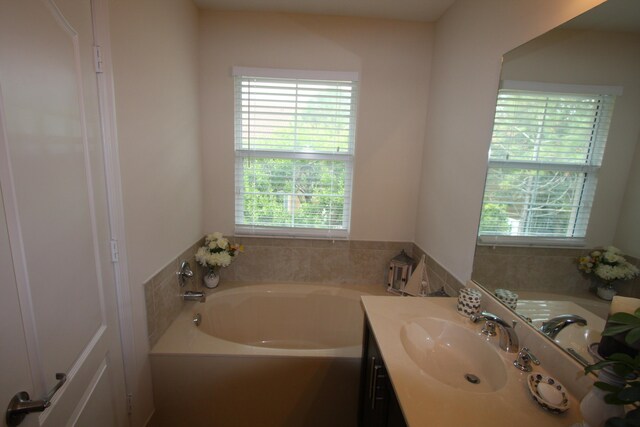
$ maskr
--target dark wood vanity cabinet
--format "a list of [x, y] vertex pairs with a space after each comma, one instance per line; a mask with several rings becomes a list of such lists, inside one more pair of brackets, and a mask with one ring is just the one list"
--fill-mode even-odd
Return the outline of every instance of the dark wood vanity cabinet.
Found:
[[394, 391], [378, 346], [371, 330], [368, 320], [365, 320], [363, 344], [363, 352], [361, 368], [358, 425], [362, 427], [407, 427]]

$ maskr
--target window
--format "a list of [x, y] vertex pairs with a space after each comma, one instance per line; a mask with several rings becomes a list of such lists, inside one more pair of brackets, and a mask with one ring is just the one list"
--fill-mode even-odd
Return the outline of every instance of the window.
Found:
[[236, 67], [234, 71], [235, 81], [235, 210], [236, 234], [250, 234], [312, 236], [335, 238], [347, 237], [349, 232], [354, 154], [357, 83], [357, 73], [314, 72], [291, 70], [255, 69]]
[[590, 213], [596, 189], [598, 172], [601, 165], [617, 88], [607, 88], [570, 85], [558, 85], [524, 82], [504, 82], [499, 92], [489, 156], [489, 165], [479, 231], [480, 243], [549, 244], [578, 245], [584, 242]]

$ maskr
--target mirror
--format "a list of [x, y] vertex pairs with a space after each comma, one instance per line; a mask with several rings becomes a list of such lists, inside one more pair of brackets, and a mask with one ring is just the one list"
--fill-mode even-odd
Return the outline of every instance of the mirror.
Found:
[[[609, 0], [601, 5], [504, 55], [500, 82], [527, 82], [560, 85], [585, 85], [621, 89], [621, 94], [616, 95], [606, 146], [597, 176], [592, 208], [586, 228], [586, 236], [580, 246], [558, 245], [549, 240], [544, 247], [525, 240], [515, 244], [483, 237], [477, 240], [472, 279], [491, 293], [500, 288], [510, 290], [518, 295], [517, 313], [530, 319], [539, 330], [542, 322], [561, 314], [577, 315], [588, 321], [586, 326], [570, 322], [556, 333], [547, 333], [548, 337], [583, 363], [594, 363], [587, 346], [598, 341], [609, 310], [609, 302], [595, 296], [593, 276], [582, 274], [577, 268], [577, 259], [597, 248], [613, 245], [619, 248], [630, 262], [640, 267], [640, 120], [640, 2], [628, 0]], [[640, 298], [640, 277], [616, 284], [618, 295]], [[507, 218], [513, 224], [519, 218]]]

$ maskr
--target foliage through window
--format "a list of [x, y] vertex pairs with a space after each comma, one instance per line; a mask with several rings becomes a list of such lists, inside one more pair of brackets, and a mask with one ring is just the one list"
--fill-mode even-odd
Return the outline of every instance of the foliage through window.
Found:
[[235, 213], [237, 234], [256, 234], [343, 237], [348, 235], [350, 220], [352, 177], [354, 153], [357, 82], [356, 73], [333, 73], [235, 68], [235, 114], [236, 192]]
[[551, 240], [567, 243], [584, 239], [597, 183], [597, 174], [602, 162], [615, 96], [596, 94], [573, 94], [504, 88], [499, 91], [489, 158], [489, 165], [479, 231], [480, 242], [515, 242]]

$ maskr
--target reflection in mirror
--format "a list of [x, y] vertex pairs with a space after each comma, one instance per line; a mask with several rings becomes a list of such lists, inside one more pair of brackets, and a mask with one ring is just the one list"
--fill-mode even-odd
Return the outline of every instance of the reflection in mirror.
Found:
[[[483, 211], [471, 278], [491, 292], [501, 288], [518, 293], [517, 313], [529, 318], [539, 330], [547, 321], [547, 336], [554, 335], [554, 341], [584, 363], [593, 363], [586, 346], [598, 341], [611, 304], [595, 295], [599, 283], [595, 276], [579, 271], [577, 260], [595, 249], [613, 245], [621, 250], [632, 264], [640, 266], [640, 99], [640, 1], [610, 0], [581, 16], [509, 52], [504, 56], [483, 206]], [[613, 285], [620, 296], [640, 298], [640, 277]]]

